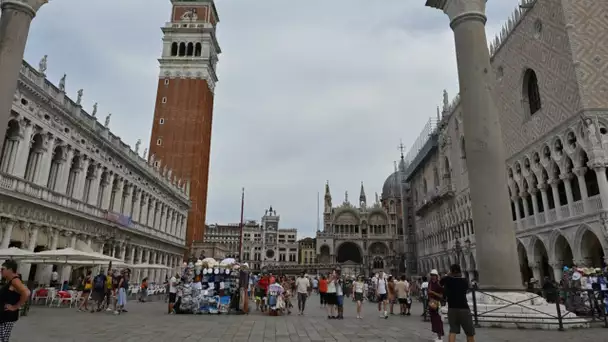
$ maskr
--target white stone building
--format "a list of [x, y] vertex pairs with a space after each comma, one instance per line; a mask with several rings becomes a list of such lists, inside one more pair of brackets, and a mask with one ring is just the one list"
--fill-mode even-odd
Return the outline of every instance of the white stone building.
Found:
[[[608, 183], [606, 172], [608, 160], [608, 75], [605, 71], [608, 60], [608, 53], [594, 49], [608, 42], [608, 24], [602, 14], [608, 11], [608, 2], [580, 2], [569, 4], [551, 0], [539, 0], [527, 8], [518, 8], [501, 33], [490, 45], [491, 64], [496, 77], [493, 90], [494, 98], [501, 113], [501, 125], [507, 160], [508, 180], [496, 186], [509, 186], [523, 281], [532, 277], [560, 279], [563, 266], [578, 265], [600, 267], [608, 263]], [[471, 215], [462, 115], [458, 97], [450, 104], [445, 93], [443, 112], [438, 114], [438, 123], [429, 132], [423, 132], [428, 142], [415, 152], [406, 173], [413, 191], [418, 239], [419, 267], [423, 274], [433, 269], [445, 270], [452, 263], [458, 260], [471, 278], [476, 274], [475, 231]]]
[[249, 221], [244, 225], [243, 244], [243, 261], [248, 262], [251, 268], [255, 270], [270, 269], [268, 270], [280, 269], [286, 266], [294, 266], [298, 265], [298, 252], [297, 229], [293, 228], [279, 228], [280, 217], [270, 205], [261, 220], [261, 224], [258, 224], [254, 221]]
[[317, 262], [321, 264], [334, 264], [341, 267], [343, 272], [355, 274], [368, 274], [382, 270], [388, 273], [396, 274], [404, 272], [402, 259], [404, 248], [404, 241], [403, 231], [399, 225], [399, 217], [398, 194], [391, 194], [393, 184], [383, 189], [383, 203], [387, 204], [385, 208], [376, 195], [376, 202], [368, 207], [363, 183], [361, 187], [358, 206], [354, 206], [349, 201], [347, 192], [341, 205], [333, 207], [329, 184], [326, 184], [324, 201], [323, 230], [316, 233]]
[[208, 257], [218, 258], [211, 251], [214, 249], [222, 249], [223, 253], [218, 253], [222, 255], [222, 258], [238, 258], [239, 254], [241, 230], [240, 229], [240, 224], [227, 224], [225, 225], [217, 224], [206, 225], [205, 234], [202, 242], [194, 242], [194, 255], [199, 256], [204, 255]]
[[[100, 252], [122, 259], [128, 264], [161, 264], [172, 268], [181, 264], [185, 247], [185, 228], [190, 204], [187, 184], [173, 178], [170, 170], [156, 168], [139, 155], [140, 141], [133, 150], [109, 131], [110, 114], [106, 117], [104, 126], [97, 121], [97, 104], [90, 114], [82, 109], [81, 102], [84, 93], [80, 90], [75, 101], [65, 94], [65, 74], [57, 87], [45, 78], [46, 56], [37, 71], [24, 61], [20, 74], [20, 78], [13, 102], [10, 120], [4, 142], [0, 166], [0, 212], [2, 231], [1, 248], [16, 246], [32, 251], [51, 250], [68, 247], [86, 251]], [[22, 265], [20, 271], [24, 277], [47, 283], [52, 269], [47, 266]], [[153, 280], [164, 280], [167, 270], [143, 269], [137, 276], [148, 276]], [[66, 266], [61, 272], [64, 280], [70, 276], [71, 268]]]

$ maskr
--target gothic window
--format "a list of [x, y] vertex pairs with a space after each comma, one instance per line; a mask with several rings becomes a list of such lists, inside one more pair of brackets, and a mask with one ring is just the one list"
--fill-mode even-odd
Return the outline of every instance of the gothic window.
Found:
[[523, 97], [525, 109], [530, 112], [527, 114], [531, 115], [535, 114], [537, 111], [541, 109], [541, 101], [539, 89], [538, 82], [536, 74], [532, 69], [527, 69], [524, 75], [523, 84]]
[[440, 186], [440, 182], [439, 175], [437, 167], [434, 167], [433, 171], [434, 177], [434, 183], [435, 187], [439, 187]]
[[194, 54], [194, 44], [191, 42], [187, 44], [187, 51], [186, 55], [189, 56], [193, 56]]
[[202, 52], [202, 47], [201, 43], [196, 43], [195, 46], [195, 56], [201, 56]]
[[460, 142], [461, 157], [462, 159], [466, 159], [466, 155], [465, 142], [464, 136], [462, 136]]
[[186, 44], [183, 42], [179, 44], [179, 56], [185, 56], [186, 54]]
[[178, 54], [178, 44], [175, 42], [173, 42], [171, 46], [171, 56], [177, 56]]

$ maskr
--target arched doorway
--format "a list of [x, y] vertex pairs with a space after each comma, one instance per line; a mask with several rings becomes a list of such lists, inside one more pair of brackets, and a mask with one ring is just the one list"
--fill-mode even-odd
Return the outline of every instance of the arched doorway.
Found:
[[360, 248], [356, 243], [352, 242], [343, 242], [338, 248], [336, 255], [336, 261], [339, 263], [344, 263], [350, 261], [357, 264], [363, 264], [363, 259]]
[[531, 270], [529, 266], [529, 262], [525, 248], [523, 244], [519, 241], [518, 240], [517, 245], [518, 256], [520, 267], [520, 271], [522, 278], [522, 282], [523, 282], [527, 283], [533, 276], [532, 270]]
[[535, 279], [542, 283], [545, 277], [549, 277], [551, 279], [555, 278], [551, 268], [549, 264], [548, 254], [546, 248], [544, 244], [541, 240], [537, 239], [534, 244], [534, 254], [537, 265], [535, 266], [539, 267], [540, 279]]
[[599, 240], [596, 235], [591, 230], [586, 230], [582, 237], [581, 242], [581, 254], [584, 259], [586, 266], [597, 267], [601, 268], [605, 267], [604, 258], [604, 253], [603, 248]]
[[555, 260], [559, 263], [561, 267], [566, 266], [570, 267], [574, 265], [573, 258], [573, 254], [570, 245], [566, 239], [563, 235], [559, 235], [556, 239], [554, 249], [555, 247]]
[[319, 263], [330, 263], [330, 250], [329, 246], [325, 245], [324, 245], [320, 247], [319, 254]]

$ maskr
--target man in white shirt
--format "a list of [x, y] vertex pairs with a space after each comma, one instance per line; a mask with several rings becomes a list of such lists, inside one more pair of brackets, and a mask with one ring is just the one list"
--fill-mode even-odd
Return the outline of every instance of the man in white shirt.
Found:
[[303, 315], [304, 313], [306, 300], [308, 295], [308, 290], [310, 286], [310, 281], [305, 275], [303, 271], [295, 282], [297, 294], [298, 307], [299, 311], [299, 315]]
[[57, 269], [53, 269], [52, 273], [51, 274], [51, 284], [52, 286], [56, 286], [58, 284], [59, 280], [59, 275], [57, 271]]
[[420, 287], [421, 291], [421, 295], [423, 304], [423, 312], [421, 316], [426, 317], [427, 308], [428, 302], [428, 290], [429, 284], [426, 276], [422, 276], [422, 282]]
[[387, 307], [388, 303], [387, 288], [388, 288], [387, 281], [384, 275], [384, 271], [381, 271], [378, 278], [376, 286], [376, 293], [378, 297], [378, 311], [381, 311], [383, 307], [384, 314], [380, 316], [386, 319], [388, 318], [388, 314]]
[[176, 274], [171, 277], [169, 281], [169, 314], [173, 314], [173, 308], [176, 301], [177, 291], [178, 275]]

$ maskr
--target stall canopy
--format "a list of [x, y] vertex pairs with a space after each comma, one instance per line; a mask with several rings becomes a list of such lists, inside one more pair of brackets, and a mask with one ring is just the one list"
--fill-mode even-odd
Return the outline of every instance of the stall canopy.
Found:
[[152, 264], [144, 263], [142, 264], [138, 264], [132, 265], [132, 268], [137, 269], [170, 269], [169, 267], [159, 264]]
[[32, 257], [36, 254], [35, 253], [25, 250], [14, 247], [4, 249], [0, 249], [0, 259], [12, 259], [22, 257], [20, 258], [27, 257]]
[[14, 257], [23, 263], [38, 263], [57, 264], [61, 263], [77, 265], [95, 265], [104, 264], [112, 262], [114, 264], [124, 264], [122, 260], [99, 253], [82, 251], [70, 248], [61, 249], [44, 251], [24, 256]]

